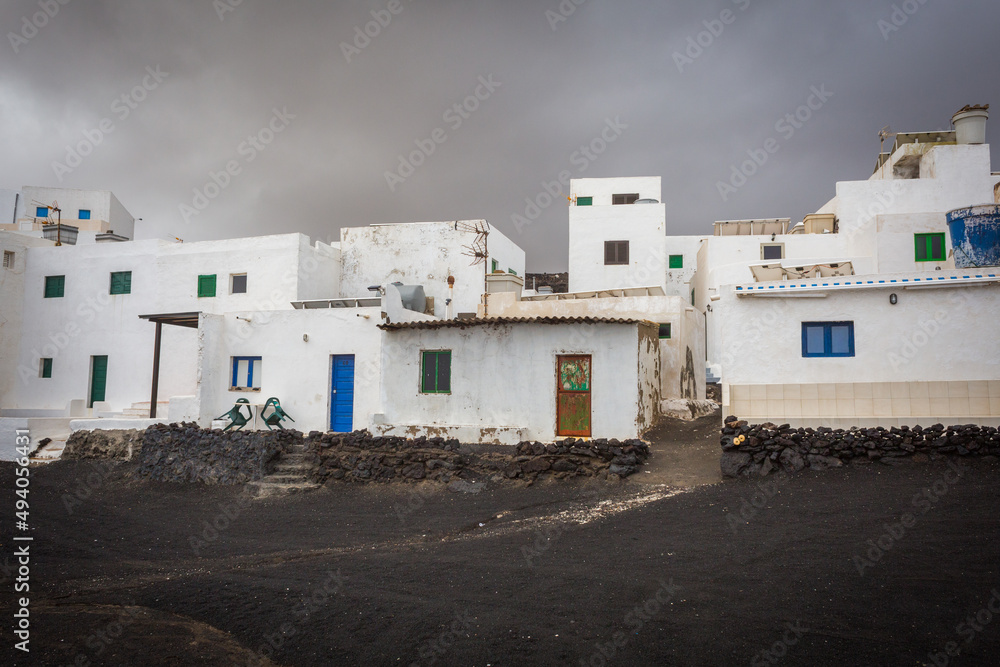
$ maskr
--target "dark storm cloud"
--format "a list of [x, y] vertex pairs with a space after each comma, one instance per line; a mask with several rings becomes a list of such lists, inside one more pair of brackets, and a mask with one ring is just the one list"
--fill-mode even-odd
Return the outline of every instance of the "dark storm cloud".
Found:
[[[578, 176], [662, 175], [669, 233], [708, 234], [715, 219], [803, 216], [833, 197], [835, 180], [865, 179], [876, 162], [879, 127], [914, 130], [949, 128], [950, 115], [965, 104], [1000, 101], [1000, 71], [990, 51], [1000, 10], [992, 0], [781, 2], [750, 0], [681, 3], [549, 0], [517, 2], [403, 0], [389, 13], [389, 2], [278, 2], [228, 0], [148, 3], [15, 0], [0, 8], [0, 105], [3, 154], [0, 186], [45, 185], [113, 190], [141, 222], [139, 237], [176, 236], [189, 240], [299, 231], [324, 240], [336, 240], [339, 226], [384, 222], [485, 217], [526, 249], [532, 270], [560, 270], [566, 265], [566, 202], [561, 194], [525, 226], [529, 199], [545, 205], [544, 186], [565, 169]], [[772, 138], [780, 148], [735, 192], [719, 190], [737, 168]], [[801, 127], [776, 125], [820, 89], [830, 93]], [[594, 160], [573, 155], [617, 119], [619, 133]], [[101, 141], [68, 172], [68, 149], [89, 137]], [[430, 153], [412, 173], [399, 162], [421, 147]], [[377, 36], [358, 37], [379, 17]], [[474, 111], [452, 109], [472, 95]]]

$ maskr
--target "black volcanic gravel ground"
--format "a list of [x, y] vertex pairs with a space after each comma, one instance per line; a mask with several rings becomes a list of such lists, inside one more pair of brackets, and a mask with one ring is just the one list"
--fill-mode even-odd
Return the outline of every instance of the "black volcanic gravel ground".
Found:
[[[61, 665], [260, 664], [259, 651], [281, 665], [945, 665], [1000, 665], [1000, 614], [984, 613], [1000, 585], [1000, 464], [969, 460], [957, 481], [945, 462], [854, 467], [773, 478], [763, 487], [753, 480], [731, 481], [679, 491], [638, 481], [489, 486], [478, 494], [452, 493], [438, 487], [332, 485], [311, 494], [243, 503], [240, 488], [131, 481], [117, 467], [94, 478], [92, 462], [63, 461], [32, 469], [31, 654], [14, 651], [11, 630], [5, 631], [0, 664]], [[3, 535], [13, 532], [13, 464], [2, 463]], [[68, 513], [63, 499], [90, 476], [92, 493]], [[3, 608], [12, 609], [12, 577], [4, 569]], [[13, 565], [13, 542], [5, 538], [0, 564]], [[897, 525], [906, 513], [914, 518], [900, 535]], [[888, 546], [879, 555], [866, 540]], [[961, 654], [946, 656], [949, 641]]]

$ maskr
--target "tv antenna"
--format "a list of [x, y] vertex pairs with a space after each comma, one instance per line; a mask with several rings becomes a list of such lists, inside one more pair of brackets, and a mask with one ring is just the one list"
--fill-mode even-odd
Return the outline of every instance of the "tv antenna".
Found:
[[45, 204], [33, 199], [33, 203], [38, 206], [43, 206], [47, 208], [47, 212], [46, 221], [51, 224], [52, 223], [51, 212], [55, 211], [57, 215], [56, 226], [57, 224], [57, 237], [55, 245], [57, 246], [61, 246], [61, 211], [56, 200], [53, 200], [52, 204]]
[[478, 265], [481, 261], [485, 263], [488, 256], [488, 236], [490, 232], [490, 226], [486, 220], [470, 222], [460, 221], [455, 223], [455, 229], [462, 232], [474, 234], [474, 238], [470, 244], [463, 246], [463, 250], [462, 254], [474, 258], [470, 265]]
[[489, 273], [489, 265], [487, 261], [489, 256], [488, 249], [488, 238], [490, 231], [489, 223], [485, 220], [475, 221], [455, 221], [455, 230], [476, 235], [471, 243], [464, 246], [462, 254], [473, 258], [470, 265], [474, 266], [482, 262], [484, 266], [484, 290], [483, 294], [484, 318], [487, 313], [486, 291], [488, 286], [486, 277]]

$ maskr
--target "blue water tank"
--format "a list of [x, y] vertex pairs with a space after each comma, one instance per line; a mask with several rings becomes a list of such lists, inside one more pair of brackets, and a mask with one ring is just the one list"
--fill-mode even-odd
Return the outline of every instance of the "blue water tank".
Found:
[[952, 241], [956, 268], [968, 268], [994, 266], [1000, 266], [1000, 204], [990, 204], [957, 209], [946, 214]]

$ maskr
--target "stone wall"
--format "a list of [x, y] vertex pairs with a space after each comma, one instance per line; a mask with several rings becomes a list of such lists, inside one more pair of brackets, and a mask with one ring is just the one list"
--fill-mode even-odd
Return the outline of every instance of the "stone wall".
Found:
[[227, 432], [202, 429], [193, 423], [149, 426], [144, 433], [142, 447], [135, 459], [137, 463], [135, 474], [140, 477], [167, 482], [202, 482], [208, 484], [234, 485], [261, 479], [267, 472], [267, 464], [295, 440], [296, 431], [241, 431]]
[[508, 447], [462, 444], [455, 440], [422, 437], [415, 439], [371, 436], [366, 430], [347, 434], [311, 432], [306, 440], [310, 463], [314, 465], [311, 480], [320, 483], [335, 480], [354, 482], [414, 482], [427, 479], [448, 483], [454, 480], [484, 478], [531, 481], [548, 478], [557, 479], [579, 476], [620, 479], [634, 473], [649, 456], [648, 446], [640, 440], [565, 440], [555, 444], [522, 441], [513, 451]]
[[156, 424], [144, 430], [80, 430], [71, 435], [61, 457], [69, 459], [104, 459], [131, 463], [130, 475], [161, 481], [233, 485], [260, 479], [266, 474], [266, 466], [280, 452], [285, 450], [294, 436], [292, 431], [258, 432], [205, 430], [192, 423], [170, 424]]
[[865, 463], [879, 462], [891, 464], [908, 456], [919, 462], [946, 456], [1000, 456], [1000, 431], [995, 427], [972, 425], [945, 426], [941, 424], [926, 427], [914, 426], [837, 429], [826, 428], [793, 428], [787, 424], [777, 425], [770, 423], [752, 425], [733, 416], [725, 417], [721, 439], [722, 453], [720, 465], [724, 477], [766, 475], [778, 469], [793, 472], [807, 467], [818, 469], [841, 466], [847, 463]]
[[80, 430], [71, 434], [66, 443], [61, 458], [66, 459], [99, 459], [128, 461], [142, 448], [144, 431], [138, 430]]

